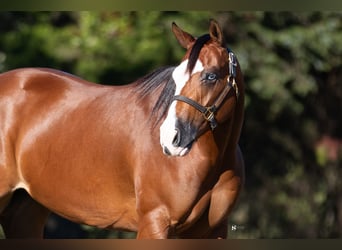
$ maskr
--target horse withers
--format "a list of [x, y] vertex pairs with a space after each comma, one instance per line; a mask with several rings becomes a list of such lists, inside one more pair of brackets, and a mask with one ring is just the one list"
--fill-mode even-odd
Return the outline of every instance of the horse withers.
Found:
[[177, 40], [187, 50], [179, 66], [161, 68], [128, 85], [120, 86], [105, 86], [89, 82], [57, 70], [40, 68], [26, 68], [13, 70], [0, 75], [0, 219], [6, 238], [42, 237], [45, 221], [50, 211], [75, 222], [103, 228], [137, 231], [137, 238], [227, 238], [227, 218], [238, 198], [244, 179], [244, 163], [238, 144], [243, 120], [244, 92], [243, 77], [235, 54], [225, 47], [222, 31], [216, 21], [211, 20], [208, 34], [196, 38], [172, 23], [172, 30]]

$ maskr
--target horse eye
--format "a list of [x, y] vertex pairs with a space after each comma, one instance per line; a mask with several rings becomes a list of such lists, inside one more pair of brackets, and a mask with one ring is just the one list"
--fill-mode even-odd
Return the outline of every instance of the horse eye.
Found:
[[205, 77], [205, 80], [212, 81], [216, 80], [217, 79], [217, 75], [214, 73], [207, 73]]

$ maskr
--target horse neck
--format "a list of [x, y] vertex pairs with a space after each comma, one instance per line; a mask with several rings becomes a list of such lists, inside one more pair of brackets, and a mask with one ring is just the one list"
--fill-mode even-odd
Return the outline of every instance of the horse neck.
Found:
[[[111, 123], [118, 125], [116, 119], [124, 117], [125, 122], [119, 125], [126, 126], [133, 125], [139, 127], [139, 131], [145, 128], [149, 130], [153, 128], [154, 122], [154, 118], [152, 115], [152, 111], [160, 93], [160, 90], [158, 89], [152, 94], [148, 94], [142, 97], [138, 90], [139, 86], [135, 82], [127, 85], [119, 86], [115, 86], [108, 90], [101, 99], [104, 104], [105, 102], [107, 112], [113, 113], [117, 114], [111, 117]], [[146, 134], [152, 131], [144, 131]]]

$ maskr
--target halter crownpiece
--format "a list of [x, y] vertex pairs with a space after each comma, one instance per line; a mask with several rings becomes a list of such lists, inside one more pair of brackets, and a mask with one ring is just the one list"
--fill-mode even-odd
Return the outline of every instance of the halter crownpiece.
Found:
[[209, 106], [204, 106], [189, 98], [181, 95], [174, 96], [172, 101], [178, 100], [186, 103], [198, 110], [200, 112], [201, 112], [205, 120], [209, 122], [211, 130], [213, 130], [218, 126], [217, 122], [215, 118], [215, 113], [216, 113], [232, 87], [235, 91], [236, 98], [238, 99], [239, 95], [239, 92], [237, 84], [235, 80], [236, 76], [237, 60], [233, 52], [229, 49], [227, 49], [228, 53], [229, 67], [228, 71], [229, 75], [227, 80], [227, 84], [220, 95], [216, 100], [213, 105]]

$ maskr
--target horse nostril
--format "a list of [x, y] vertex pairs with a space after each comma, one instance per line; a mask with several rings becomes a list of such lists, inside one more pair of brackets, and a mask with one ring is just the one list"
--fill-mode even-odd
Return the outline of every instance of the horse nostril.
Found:
[[164, 154], [170, 156], [171, 154], [171, 153], [168, 148], [164, 146], [163, 149]]
[[174, 147], [178, 147], [179, 146], [181, 141], [181, 137], [180, 130], [178, 129], [176, 129], [176, 132], [172, 142], [172, 144]]

